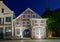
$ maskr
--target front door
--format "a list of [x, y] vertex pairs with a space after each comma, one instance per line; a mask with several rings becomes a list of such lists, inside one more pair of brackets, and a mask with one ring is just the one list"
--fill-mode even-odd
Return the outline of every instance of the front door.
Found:
[[3, 39], [3, 28], [0, 28], [0, 39]]
[[23, 31], [23, 37], [31, 37], [31, 35], [30, 30], [26, 29]]

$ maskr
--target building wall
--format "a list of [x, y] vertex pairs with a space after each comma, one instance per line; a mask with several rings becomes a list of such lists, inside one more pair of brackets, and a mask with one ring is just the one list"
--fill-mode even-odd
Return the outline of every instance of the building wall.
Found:
[[39, 39], [43, 38], [46, 38], [46, 19], [41, 19], [43, 18], [39, 19], [33, 18], [31, 20], [32, 32], [32, 38], [41, 38]]
[[4, 1], [0, 1], [0, 14], [2, 10], [1, 11], [2, 7], [4, 9], [4, 13], [12, 13], [14, 12], [10, 10], [3, 2]]
[[[22, 29], [23, 31], [20, 31], [20, 33], [22, 33], [23, 34], [23, 31], [26, 29], [30, 30], [30, 35], [31, 35], [31, 29], [33, 28], [31, 27], [31, 22], [30, 19], [32, 19], [32, 18], [41, 18], [39, 15], [33, 11], [30, 8], [28, 8], [21, 14], [17, 18], [12, 21], [13, 25], [12, 25], [13, 27], [12, 28], [14, 30], [13, 33], [16, 33], [17, 32], [16, 29], [18, 29], [20, 27], [20, 30]], [[23, 35], [21, 35], [21, 38], [24, 38]], [[12, 36], [14, 36], [14, 34]], [[17, 36], [18, 36], [18, 33]], [[26, 28], [24, 29], [24, 28]], [[22, 27], [22, 28], [21, 28]], [[15, 32], [14, 32], [15, 31]], [[20, 34], [19, 35], [20, 35]], [[20, 36], [19, 37], [20, 37]], [[31, 37], [30, 37], [31, 38]]]
[[[9, 33], [10, 37], [12, 36], [12, 20], [13, 20], [13, 15], [14, 15], [13, 11], [12, 11], [3, 3], [3, 1], [0, 1], [0, 28], [3, 28], [3, 36], [4, 36], [4, 38], [8, 38], [9, 36], [8, 35], [6, 36], [6, 32], [10, 32], [11, 31], [11, 35]], [[10, 17], [6, 20], [6, 17]], [[11, 28], [7, 30], [6, 28]], [[7, 21], [9, 21], [8, 23]], [[11, 19], [10, 18], [11, 18]], [[10, 19], [10, 20], [9, 19]], [[11, 20], [11, 21], [10, 20]]]

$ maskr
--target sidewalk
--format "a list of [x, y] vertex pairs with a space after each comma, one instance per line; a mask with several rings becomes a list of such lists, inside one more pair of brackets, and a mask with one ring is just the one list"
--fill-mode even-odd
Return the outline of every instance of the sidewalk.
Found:
[[15, 38], [5, 39], [0, 39], [1, 40], [49, 40], [60, 39], [60, 37], [53, 37], [49, 38], [41, 39], [29, 38], [19, 38], [13, 37]]

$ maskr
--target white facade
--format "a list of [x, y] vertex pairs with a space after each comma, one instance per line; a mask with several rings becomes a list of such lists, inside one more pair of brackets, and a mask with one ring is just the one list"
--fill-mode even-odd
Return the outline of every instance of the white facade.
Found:
[[29, 19], [31, 20], [32, 32], [32, 38], [46, 38], [46, 19], [44, 19], [40, 18], [42, 19], [31, 18], [33, 19]]
[[[31, 38], [32, 36], [32, 30], [34, 26], [30, 24], [32, 23], [31, 20], [33, 18], [39, 19], [38, 18], [40, 19], [38, 20], [42, 19], [41, 16], [40, 16], [29, 8], [26, 9], [26, 10], [15, 19], [12, 21], [12, 29], [13, 33], [12, 31], [12, 36], [16, 36], [22, 38], [28, 38], [26, 37]], [[39, 24], [38, 22], [37, 24]], [[44, 26], [43, 25], [43, 27], [44, 27]], [[37, 27], [37, 29], [38, 29], [38, 28]], [[15, 31], [15, 32], [14, 33], [14, 31]], [[29, 31], [29, 32], [28, 33], [28, 31]], [[25, 36], [25, 34], [26, 34], [26, 35]]]
[[[4, 1], [0, 1], [0, 29], [3, 29], [3, 32], [4, 38], [9, 38], [7, 37], [12, 36], [12, 23], [14, 12], [9, 9], [3, 2]], [[10, 32], [10, 34], [6, 34], [9, 32]]]

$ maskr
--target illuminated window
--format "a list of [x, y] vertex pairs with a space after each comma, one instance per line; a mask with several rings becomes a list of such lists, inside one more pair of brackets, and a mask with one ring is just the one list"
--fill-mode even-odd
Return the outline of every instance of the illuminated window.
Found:
[[11, 27], [5, 27], [6, 34], [5, 32], [6, 36], [11, 36]]

